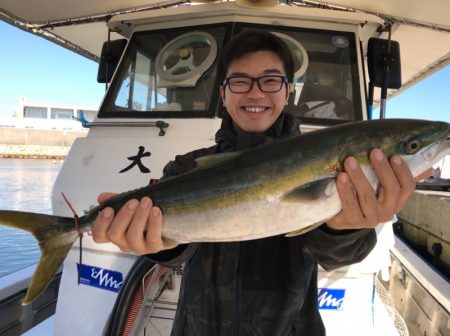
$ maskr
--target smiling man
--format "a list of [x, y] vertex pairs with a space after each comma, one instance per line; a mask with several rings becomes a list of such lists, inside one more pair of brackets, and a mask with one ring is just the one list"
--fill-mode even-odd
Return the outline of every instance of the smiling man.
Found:
[[[148, 198], [130, 201], [116, 214], [106, 207], [98, 217], [92, 231], [95, 242], [113, 242], [125, 251], [133, 251], [166, 266], [175, 267], [185, 262], [185, 266], [176, 317], [171, 335], [309, 335], [325, 335], [325, 330], [317, 306], [317, 272], [318, 264], [329, 270], [360, 261], [370, 252], [376, 241], [374, 226], [391, 219], [396, 211], [400, 210], [414, 190], [415, 182], [406, 164], [397, 155], [387, 160], [379, 148], [370, 152], [370, 160], [380, 181], [378, 194], [372, 189], [355, 158], [349, 157], [344, 161], [345, 172], [339, 173], [337, 186], [343, 206], [342, 211], [323, 225], [303, 235], [288, 238], [283, 235], [248, 241], [225, 243], [200, 243], [166, 247], [160, 237], [164, 219], [161, 210]], [[271, 33], [259, 31], [246, 31], [233, 38], [223, 50], [218, 70], [221, 97], [226, 110], [221, 127], [216, 135], [216, 145], [178, 156], [164, 168], [164, 178], [189, 171], [196, 166], [195, 159], [202, 156], [251, 148], [299, 134], [299, 124], [297, 119], [282, 111], [287, 104], [294, 73], [292, 56], [284, 42]], [[98, 196], [101, 203], [112, 194], [104, 193]]]

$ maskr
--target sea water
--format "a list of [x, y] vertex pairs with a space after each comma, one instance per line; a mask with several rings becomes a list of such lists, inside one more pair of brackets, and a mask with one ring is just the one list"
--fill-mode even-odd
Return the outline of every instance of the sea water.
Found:
[[[63, 161], [45, 160], [21, 159], [2, 159], [0, 161], [0, 210], [11, 210], [32, 212], [50, 214], [52, 213], [51, 202], [51, 191], [54, 183]], [[39, 260], [40, 254], [39, 248], [35, 239], [30, 233], [20, 230], [3, 226], [0, 225], [0, 277], [4, 276], [34, 264]]]

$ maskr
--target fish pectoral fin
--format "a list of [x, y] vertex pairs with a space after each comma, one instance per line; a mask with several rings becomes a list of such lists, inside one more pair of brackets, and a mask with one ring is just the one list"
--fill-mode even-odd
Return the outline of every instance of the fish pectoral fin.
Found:
[[308, 232], [312, 230], [325, 223], [324, 221], [320, 221], [320, 222], [315, 223], [291, 232], [288, 233], [284, 236], [287, 237], [292, 237], [307, 233]]
[[51, 281], [66, 257], [73, 243], [71, 242], [66, 244], [54, 247], [52, 243], [45, 243], [41, 244], [41, 252], [42, 254], [36, 269], [30, 283], [25, 297], [21, 305], [27, 305], [35, 300], [39, 295], [43, 293]]
[[197, 158], [195, 160], [197, 164], [197, 168], [203, 168], [210, 167], [230, 159], [233, 158], [240, 156], [243, 153], [238, 151], [237, 152], [233, 152], [209, 155]]
[[282, 196], [281, 202], [296, 202], [294, 203], [302, 202], [315, 201], [323, 197], [328, 198], [333, 192], [332, 188], [335, 188], [335, 178], [333, 177], [318, 180], [296, 188], [290, 191]]

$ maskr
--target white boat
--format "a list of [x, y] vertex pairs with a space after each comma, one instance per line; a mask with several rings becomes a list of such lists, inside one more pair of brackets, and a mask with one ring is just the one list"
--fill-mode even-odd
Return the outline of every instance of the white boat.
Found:
[[[60, 194], [65, 192], [78, 215], [96, 204], [96, 196], [103, 191], [120, 192], [145, 185], [161, 176], [163, 166], [177, 154], [213, 144], [214, 135], [220, 124], [221, 106], [216, 78], [217, 58], [225, 42], [239, 31], [256, 28], [274, 32], [284, 39], [297, 58], [296, 79], [288, 110], [302, 120], [302, 131], [312, 131], [318, 128], [370, 117], [369, 78], [382, 74], [383, 64], [369, 68], [366, 59], [377, 60], [378, 47], [369, 48], [369, 40], [392, 47], [391, 81], [386, 97], [395, 96], [450, 63], [450, 3], [446, 1], [360, 1], [356, 0], [302, 1], [279, 4], [271, 0], [264, 0], [192, 4], [184, 1], [94, 1], [90, 2], [42, 0], [29, 1], [1, 0], [0, 19], [59, 44], [84, 56], [100, 62], [99, 80], [110, 83], [95, 120], [83, 123], [89, 130], [87, 137], [75, 140], [58, 176], [52, 192], [53, 213], [57, 215], [73, 216]], [[176, 308], [182, 268], [175, 270], [162, 269], [137, 256], [123, 253], [112, 244], [100, 245], [87, 236], [83, 240], [83, 254], [81, 263], [79, 242], [75, 243], [66, 259], [61, 273], [45, 294], [30, 306], [21, 308], [20, 303], [34, 268], [30, 268], [0, 279], [0, 335], [105, 335], [169, 335]], [[319, 306], [329, 335], [450, 335], [450, 286], [449, 281], [392, 234], [392, 222], [379, 228], [379, 242], [373, 253], [362, 263], [330, 273], [320, 270]], [[376, 88], [372, 105], [385, 107], [380, 91]], [[390, 40], [399, 42], [401, 50], [401, 81], [395, 43]], [[134, 296], [143, 286], [147, 296], [133, 304]]]

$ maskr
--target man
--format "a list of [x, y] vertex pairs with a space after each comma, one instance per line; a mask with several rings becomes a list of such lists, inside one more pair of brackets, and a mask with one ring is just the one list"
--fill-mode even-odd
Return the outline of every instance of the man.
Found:
[[[329, 270], [360, 261], [370, 252], [376, 241], [374, 227], [391, 219], [404, 204], [415, 188], [415, 181], [405, 163], [397, 155], [388, 160], [378, 148], [370, 152], [370, 159], [380, 181], [380, 188], [375, 194], [354, 157], [348, 157], [344, 163], [345, 171], [337, 176], [337, 186], [343, 207], [342, 211], [322, 226], [306, 234], [290, 238], [278, 236], [244, 242], [188, 244], [175, 247], [165, 246], [161, 238], [163, 219], [162, 211], [148, 198], [130, 201], [114, 216], [112, 209], [106, 208], [98, 217], [92, 231], [95, 242], [113, 242], [124, 251], [134, 251], [164, 265], [177, 266], [186, 261], [177, 313], [171, 335], [325, 335], [325, 330], [317, 308], [317, 263]], [[267, 32], [249, 31], [236, 36], [223, 50], [218, 72], [222, 102], [227, 111], [216, 137], [216, 145], [178, 156], [164, 168], [164, 178], [187, 172], [195, 167], [195, 158], [206, 155], [245, 149], [279, 140], [299, 133], [298, 120], [282, 112], [288, 101], [294, 73], [293, 62], [287, 46], [277, 37]], [[100, 203], [112, 195], [105, 193], [98, 196]]]

